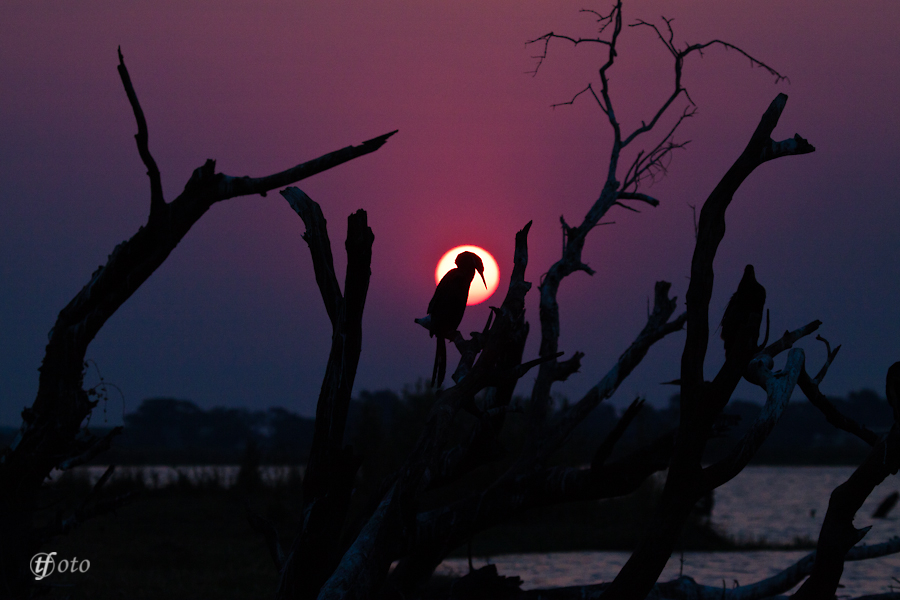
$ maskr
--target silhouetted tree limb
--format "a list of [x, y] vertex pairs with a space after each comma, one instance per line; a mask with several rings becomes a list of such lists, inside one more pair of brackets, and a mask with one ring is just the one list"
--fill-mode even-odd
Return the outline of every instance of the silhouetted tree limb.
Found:
[[[761, 581], [728, 589], [696, 583], [692, 578], [684, 576], [670, 582], [656, 584], [653, 591], [657, 600], [774, 600], [775, 598], [787, 600], [787, 596], [778, 596], [794, 587], [811, 574], [817, 553], [814, 551], [780, 572]], [[567, 600], [600, 599], [610, 583], [526, 591], [521, 596], [521, 600]], [[894, 537], [890, 541], [878, 544], [854, 546], [846, 555], [845, 561], [859, 561], [891, 555], [900, 552], [900, 537]], [[900, 600], [900, 592], [860, 597], [854, 600]]]
[[[529, 423], [525, 449], [514, 465], [489, 488], [501, 507], [496, 514], [508, 515], [512, 510], [508, 498], [522, 498], [521, 482], [529, 482], [530, 490], [544, 490], [531, 497], [554, 502], [564, 501], [562, 497], [548, 492], [557, 481], [568, 491], [579, 489], [574, 481], [590, 481], [590, 470], [549, 472], [537, 467], [541, 459], [564, 443], [569, 433], [604, 397], [608, 397], [646, 353], [650, 345], [668, 333], [682, 328], [688, 317], [684, 315], [669, 323], [676, 301], [667, 297], [668, 284], [660, 283], [657, 287], [656, 307], [646, 328], [601, 382], [558, 419], [549, 419], [550, 393], [553, 383], [564, 379], [579, 369], [581, 354], [577, 353], [565, 361], [548, 360], [541, 365], [532, 393], [528, 419]], [[685, 91], [680, 83], [683, 57], [695, 50], [699, 52], [708, 45], [697, 45], [680, 52], [669, 46], [675, 56], [676, 88], [649, 121], [627, 134], [623, 134], [610, 99], [607, 74], [617, 55], [616, 44], [622, 29], [620, 2], [608, 14], [595, 13], [603, 30], [612, 32], [606, 37], [592, 40], [548, 34], [532, 42], [544, 41], [543, 55], [538, 56], [538, 69], [546, 57], [551, 39], [560, 38], [575, 44], [594, 42], [606, 48], [606, 60], [600, 68], [600, 89], [589, 85], [574, 97], [589, 92], [607, 117], [613, 132], [609, 169], [599, 197], [578, 226], [570, 226], [561, 218], [564, 236], [562, 257], [544, 275], [540, 287], [541, 344], [539, 354], [545, 359], [558, 353], [559, 325], [558, 288], [564, 278], [577, 271], [594, 272], [581, 258], [586, 237], [609, 209], [625, 200], [639, 200], [653, 206], [658, 203], [657, 199], [624, 188], [616, 176], [621, 150], [641, 135], [653, 129], [675, 100]], [[475, 496], [443, 512], [421, 515], [419, 532], [429, 531], [429, 535], [419, 536], [391, 577], [391, 586], [401, 595], [414, 589], [410, 581], [427, 574], [453, 546], [477, 529], [470, 511], [475, 510], [484, 527], [491, 521], [485, 509], [486, 497]], [[684, 145], [673, 142], [672, 137], [679, 124], [694, 112], [686, 107], [671, 129], [649, 150], [639, 152], [624, 176], [626, 183], [635, 188], [642, 179], [665, 169], [665, 161], [673, 150]], [[743, 363], [731, 361], [715, 385], [728, 396], [743, 375], [749, 360], [749, 356]], [[761, 138], [756, 145], [760, 162], [780, 155], [812, 150], [798, 143], [772, 143], [766, 149]], [[668, 521], [675, 536], [696, 499], [687, 495], [680, 498], [676, 518]], [[707, 438], [716, 422], [718, 411], [712, 410], [705, 420]], [[773, 395], [783, 401], [784, 391], [773, 383]], [[797, 369], [789, 370], [795, 382]], [[608, 451], [602, 447], [598, 451], [602, 456]], [[438, 523], [454, 525], [442, 528]]]
[[610, 465], [597, 464], [589, 468], [555, 467], [537, 469], [528, 473], [507, 473], [491, 486], [471, 494], [460, 500], [436, 509], [419, 513], [416, 518], [415, 535], [408, 538], [409, 546], [401, 553], [405, 555], [391, 574], [387, 586], [394, 595], [407, 595], [428, 578], [433, 570], [448, 553], [479, 532], [501, 523], [529, 509], [569, 502], [593, 500], [623, 496], [634, 491], [654, 473], [666, 468], [671, 453], [674, 437], [670, 434]]
[[131, 81], [130, 76], [124, 63], [120, 46], [118, 52], [119, 64], [117, 68], [129, 101], [133, 110], [138, 128], [138, 132], [135, 137], [141, 159], [147, 168], [147, 174], [150, 179], [151, 189], [150, 210], [151, 218], [160, 214], [164, 209], [165, 202], [162, 189], [161, 175], [156, 163], [149, 150], [149, 138], [146, 120]]
[[847, 554], [866, 534], [871, 526], [859, 530], [852, 525], [855, 515], [873, 489], [889, 475], [895, 475], [900, 469], [900, 422], [895, 421], [890, 431], [875, 444], [866, 459], [854, 472], [846, 482], [838, 486], [832, 493], [817, 544], [815, 561], [809, 577], [792, 597], [797, 600], [813, 600], [833, 596], [839, 584]]
[[[671, 554], [685, 521], [698, 498], [707, 490], [701, 465], [702, 454], [716, 418], [727, 403], [737, 384], [746, 371], [750, 357], [731, 355], [713, 381], [708, 383], [704, 377], [704, 365], [709, 339], [709, 308], [713, 287], [713, 262], [718, 247], [725, 234], [725, 213], [737, 189], [758, 166], [776, 157], [812, 152], [815, 148], [797, 135], [791, 143], [774, 142], [770, 137], [787, 102], [787, 95], [779, 94], [764, 113], [747, 146], [706, 200], [700, 213], [698, 233], [691, 265], [691, 275], [687, 295], [687, 332], [681, 364], [680, 426], [675, 449], [661, 502], [648, 528], [648, 534], [604, 594], [606, 600], [642, 598], [649, 593]], [[798, 375], [791, 375], [785, 382], [788, 388], [783, 392], [788, 398]], [[802, 365], [800, 355], [794, 354], [792, 374], [798, 361]], [[743, 448], [749, 450], [761, 440], [755, 440]], [[711, 476], [706, 483], [714, 483], [717, 479]], [[760, 427], [755, 433], [763, 433], [766, 427]]]
[[[531, 284], [523, 280], [527, 259], [527, 234], [530, 224], [517, 235], [516, 262], [507, 294], [501, 306], [494, 310], [495, 315], [481, 352], [467, 375], [452, 387], [441, 392], [430, 412], [415, 446], [403, 465], [393, 486], [343, 557], [334, 573], [324, 585], [320, 597], [347, 598], [370, 598], [386, 579], [389, 565], [414, 528], [416, 499], [423, 490], [429, 487], [435, 468], [439, 466], [448, 437], [450, 426], [457, 412], [465, 405], [474, 405], [474, 395], [486, 387], [497, 384], [500, 359], [509, 353], [520, 352], [524, 314], [524, 298]], [[527, 370], [515, 368], [514, 375], [520, 377]], [[545, 356], [530, 363], [535, 364], [547, 358]]]
[[672, 284], [661, 281], [656, 283], [653, 310], [649, 316], [646, 324], [632, 344], [622, 354], [616, 363], [598, 383], [587, 392], [585, 396], [545, 427], [540, 436], [533, 437], [535, 443], [530, 450], [533, 454], [528, 459], [543, 459], [562, 445], [581, 421], [603, 400], [611, 397], [621, 384], [646, 355], [650, 347], [665, 336], [682, 329], [686, 318], [683, 314], [669, 321], [677, 306], [677, 298], [671, 298], [667, 295]]
[[813, 406], [820, 410], [830, 424], [838, 428], [854, 435], [872, 447], [878, 443], [879, 435], [841, 413], [827, 397], [820, 391], [818, 386], [804, 370], [798, 380], [798, 386]]
[[[541, 355], [545, 356], [556, 353], [559, 336], [559, 309], [557, 298], [560, 282], [575, 271], [594, 272], [581, 259], [585, 238], [610, 208], [625, 199], [642, 200], [653, 206], [657, 200], [637, 193], [637, 187], [643, 179], [665, 169], [665, 161], [672, 151], [683, 146], [671, 140], [679, 125], [694, 113], [690, 107], [685, 108], [673, 127], [649, 150], [639, 152], [620, 183], [617, 174], [621, 151], [645, 133], [652, 131], [682, 93], [693, 106], [682, 82], [683, 60], [693, 52], [702, 53], [703, 49], [715, 44], [735, 49], [733, 45], [717, 40], [701, 44], [689, 45], [679, 51], [674, 44], [669, 20], [665, 21], [671, 35], [667, 39], [656, 26], [640, 21], [636, 25], [650, 26], [654, 29], [674, 59], [674, 88], [648, 121], [644, 121], [630, 133], [624, 133], [616, 116], [609, 90], [608, 72], [615, 62], [618, 38], [622, 31], [622, 4], [620, 0], [608, 14], [588, 11], [596, 16], [600, 34], [610, 30], [608, 37], [586, 38], [573, 38], [550, 32], [528, 43], [543, 42], [544, 47], [534, 71], [535, 75], [546, 58], [551, 40], [560, 39], [574, 44], [595, 43], [605, 48], [605, 60], [598, 71], [601, 86], [599, 92], [590, 84], [570, 101], [588, 91], [606, 116], [613, 133], [608, 172], [599, 197], [578, 227], [570, 227], [563, 222], [564, 236], [563, 257], [549, 269], [540, 286]], [[555, 361], [542, 365], [532, 392], [530, 421], [532, 429], [537, 430], [545, 423], [549, 407], [551, 386], [568, 372], [560, 372]], [[766, 160], [778, 155], [811, 151], [796, 140], [792, 143], [771, 143], [766, 151]], [[782, 75], [740, 49], [755, 65], [765, 68], [779, 80]], [[758, 152], [763, 153], [764, 149], [760, 143]]]
[[[488, 387], [483, 408], [485, 413], [467, 439], [455, 447], [444, 451], [432, 470], [433, 474], [429, 486], [435, 487], [455, 480], [475, 468], [500, 457], [504, 450], [498, 446], [496, 439], [504, 424], [506, 412], [522, 368], [522, 356], [529, 329], [528, 323], [524, 321], [524, 304], [520, 304], [531, 287], [531, 283], [524, 280], [528, 259], [527, 236], [532, 224], [531, 220], [515, 235], [515, 245], [510, 283], [504, 302], [520, 320], [511, 332], [510, 343], [505, 345], [497, 360], [497, 372], [510, 374], [497, 385]], [[458, 383], [465, 377], [488, 338], [494, 315], [503, 313], [492, 308], [486, 327], [479, 336], [474, 334], [472, 339], [456, 343], [461, 353], [460, 363], [453, 376], [453, 380]], [[420, 325], [424, 319], [415, 319]], [[539, 364], [532, 361], [531, 367]], [[551, 360], [546, 358], [537, 360]]]
[[361, 460], [350, 447], [343, 445], [344, 431], [362, 344], [362, 316], [371, 273], [370, 268], [374, 235], [368, 226], [366, 211], [360, 210], [349, 216], [346, 247], [348, 258], [343, 296], [336, 278], [325, 219], [319, 206], [302, 191], [292, 187], [280, 192], [307, 226], [303, 238], [309, 246], [317, 282], [333, 327], [332, 345], [317, 406], [312, 446], [303, 482], [303, 519], [301, 527], [285, 559], [277, 597], [291, 600], [316, 598], [323, 584], [332, 574], [340, 559], [340, 534], [344, 526], [355, 479]]
[[638, 414], [645, 403], [645, 399], [637, 398], [630, 404], [619, 419], [611, 432], [607, 435], [599, 446], [595, 453], [591, 463], [591, 470], [597, 472], [601, 469], [603, 465], [610, 456], [616, 444], [634, 419]]
[[767, 399], [757, 418], [727, 457], [704, 469], [704, 478], [703, 485], [706, 490], [712, 490], [729, 481], [743, 470], [769, 435], [786, 407], [799, 377], [804, 367], [805, 356], [802, 350], [794, 348], [790, 351], [784, 369], [777, 373], [771, 371], [771, 358], [764, 355], [750, 362], [750, 368], [753, 372], [753, 380], [758, 382], [766, 390]]
[[824, 378], [831, 364], [836, 357], [841, 346], [839, 345], [832, 351], [829, 342], [820, 336], [816, 338], [826, 344], [827, 355], [826, 360], [815, 378], [810, 378], [805, 368], [801, 373], [797, 383], [807, 398], [825, 417], [828, 422], [837, 428], [848, 432], [856, 436], [871, 446], [878, 444], [879, 436], [867, 428], [841, 413], [834, 405], [819, 389], [819, 385]]
[[167, 204], [163, 198], [160, 173], [149, 151], [147, 124], [120, 52], [118, 70], [138, 125], [136, 141], [141, 158], [147, 168], [151, 186], [150, 212], [147, 222], [128, 240], [117, 245], [106, 262], [93, 273], [89, 281], [59, 314], [50, 334], [40, 371], [38, 392], [33, 405], [22, 412], [23, 424], [11, 447], [0, 459], [0, 491], [0, 524], [0, 593], [20, 597], [33, 579], [28, 573], [28, 560], [38, 548], [32, 525], [39, 487], [54, 467], [75, 465], [94, 456], [105, 449], [114, 433], [101, 439], [81, 428], [82, 424], [96, 404], [83, 389], [83, 364], [87, 347], [107, 321], [165, 260], [198, 219], [215, 203], [238, 195], [261, 194], [328, 169], [379, 149], [391, 134], [386, 134], [357, 146], [351, 146], [263, 178], [233, 177], [215, 172], [215, 162], [211, 159], [193, 172], [181, 194]]
[[826, 347], [826, 359], [823, 364], [823, 365], [817, 374], [812, 380], [815, 385], [819, 385], [822, 381], [827, 373], [827, 372], [837, 355], [842, 345], [839, 345], [832, 350], [829, 342], [820, 335], [816, 335], [816, 339], [823, 342]]
[[779, 354], [793, 347], [794, 344], [801, 339], [815, 332], [822, 324], [820, 320], [815, 320], [802, 327], [792, 331], [787, 331], [777, 340], [762, 350], [761, 354], [769, 356], [773, 358]]

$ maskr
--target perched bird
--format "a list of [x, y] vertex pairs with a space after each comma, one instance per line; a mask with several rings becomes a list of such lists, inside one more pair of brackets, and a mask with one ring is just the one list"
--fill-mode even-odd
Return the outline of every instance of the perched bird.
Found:
[[766, 296], [765, 288], [756, 281], [753, 265], [747, 265], [741, 280], [736, 291], [732, 296], [725, 310], [721, 323], [721, 338], [724, 342], [726, 360], [735, 352], [749, 352], [756, 349]]
[[456, 268], [450, 270], [442, 277], [428, 306], [428, 313], [431, 317], [430, 328], [431, 337], [437, 337], [437, 346], [431, 387], [442, 384], [446, 370], [446, 339], [452, 339], [462, 319], [467, 302], [469, 288], [477, 270], [486, 286], [483, 261], [476, 254], [467, 251], [459, 254], [455, 260]]

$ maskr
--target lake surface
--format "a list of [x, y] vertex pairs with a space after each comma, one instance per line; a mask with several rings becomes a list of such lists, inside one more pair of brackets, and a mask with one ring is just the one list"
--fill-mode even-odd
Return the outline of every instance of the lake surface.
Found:
[[[767, 540], [771, 542], [789, 542], [798, 537], [817, 540], [832, 489], [847, 480], [854, 467], [751, 467], [716, 491], [711, 521], [718, 530], [743, 540]], [[593, 584], [612, 580], [630, 556], [628, 552], [572, 552], [565, 553], [504, 555], [490, 558], [497, 566], [500, 574], [521, 576], [525, 589]], [[748, 552], [688, 552], [671, 558], [660, 579], [665, 582], [677, 578], [681, 572], [706, 585], [733, 587], [735, 580], [743, 586], [774, 575], [806, 555], [807, 551], [752, 551]], [[886, 592], [900, 590], [900, 554], [871, 560], [846, 563], [839, 599]], [[870, 544], [885, 541], [900, 534], [900, 505], [885, 519], [872, 519], [871, 514], [882, 500], [893, 491], [900, 491], [900, 478], [891, 476], [875, 489], [857, 515], [855, 527], [874, 525], [863, 541]], [[438, 572], [464, 574], [468, 569], [466, 559], [447, 559]], [[484, 557], [474, 560], [476, 568], [488, 563]]]
[[[788, 543], [797, 538], [817, 539], [826, 512], [831, 491], [850, 476], [854, 467], [779, 467], [751, 466], [715, 492], [711, 522], [719, 530], [738, 539]], [[476, 568], [492, 561], [501, 574], [521, 576], [524, 589], [592, 584], [611, 580], [629, 557], [628, 552], [573, 552], [541, 554], [520, 554], [474, 559]], [[774, 575], [806, 555], [806, 551], [752, 551], [748, 552], [689, 552], [673, 556], [661, 577], [662, 582], [673, 579], [683, 573], [706, 585], [733, 587], [735, 581], [743, 585]], [[900, 589], [900, 559], [899, 555], [846, 564], [839, 598], [846, 598]], [[121, 477], [140, 477], [152, 487], [170, 485], [183, 476], [194, 482], [217, 482], [228, 488], [236, 481], [238, 466], [159, 467], [120, 467], [115, 474]], [[870, 544], [885, 541], [900, 534], [900, 505], [885, 519], [872, 519], [871, 514], [882, 500], [893, 491], [900, 491], [900, 478], [891, 476], [875, 489], [857, 515], [855, 527], [874, 525], [863, 541]], [[296, 467], [263, 467], [260, 472], [264, 482], [276, 482], [303, 472]], [[447, 559], [437, 572], [464, 574], [467, 570], [466, 559]], [[88, 477], [95, 482], [102, 474], [105, 467], [85, 467]]]

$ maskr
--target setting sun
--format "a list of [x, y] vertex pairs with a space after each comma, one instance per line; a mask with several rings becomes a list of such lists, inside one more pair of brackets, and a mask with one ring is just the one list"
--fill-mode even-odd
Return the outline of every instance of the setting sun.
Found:
[[447, 272], [455, 267], [455, 259], [462, 252], [468, 251], [476, 254], [482, 259], [484, 266], [484, 283], [477, 274], [470, 286], [467, 304], [469, 306], [481, 303], [489, 298], [498, 288], [500, 275], [498, 265], [494, 258], [484, 249], [476, 246], [468, 245], [462, 245], [454, 248], [444, 254], [438, 263], [435, 273], [435, 282], [438, 283]]

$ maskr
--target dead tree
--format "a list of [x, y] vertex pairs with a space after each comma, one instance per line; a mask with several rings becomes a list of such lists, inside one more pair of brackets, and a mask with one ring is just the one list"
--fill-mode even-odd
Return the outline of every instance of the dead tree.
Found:
[[[589, 42], [605, 48], [606, 60], [599, 70], [599, 89], [591, 83], [568, 102], [584, 94], [593, 99], [609, 121], [613, 134], [608, 172], [599, 197], [577, 228], [562, 221], [564, 236], [563, 256], [545, 273], [540, 287], [541, 353], [543, 358], [531, 395], [528, 438], [523, 452], [505, 474], [486, 490], [450, 506], [419, 515], [416, 534], [389, 582], [402, 596], [409, 593], [426, 578], [447, 553], [475, 533], [525, 508], [580, 499], [608, 497], [632, 492], [650, 473], [668, 467], [675, 451], [669, 435], [644, 451], [617, 464], [605, 464], [617, 436], [601, 443], [590, 469], [547, 469], [542, 466], [552, 452], [564, 444], [573, 430], [602, 400], [609, 398], [657, 340], [682, 328], [690, 318], [690, 300], [688, 313], [672, 319], [677, 304], [668, 295], [669, 283], [657, 282], [654, 309], [645, 327], [615, 365], [582, 399], [556, 417], [550, 414], [552, 385], [579, 370], [582, 354], [576, 353], [564, 361], [556, 361], [560, 326], [557, 296], [562, 280], [578, 271], [593, 274], [593, 270], [580, 259], [587, 235], [614, 206], [627, 207], [623, 201], [636, 200], [655, 206], [659, 200], [639, 192], [640, 183], [659, 174], [673, 151], [685, 145], [674, 141], [674, 135], [681, 122], [693, 115], [692, 105], [681, 81], [684, 58], [715, 44], [734, 48], [780, 79], [782, 75], [728, 43], [717, 41], [675, 49], [671, 28], [667, 37], [659, 29], [640, 20], [636, 25], [652, 27], [674, 59], [675, 86], [655, 113], [632, 132], [624, 132], [617, 118], [609, 90], [607, 75], [617, 56], [617, 43], [622, 30], [621, 2], [607, 15], [596, 14], [601, 32], [609, 32], [608, 37], [576, 39], [551, 33], [533, 41], [543, 43], [543, 51], [537, 58], [540, 69], [552, 40], [561, 39], [576, 45]], [[625, 149], [653, 130], [683, 95], [689, 102], [672, 125], [650, 149], [638, 151], [622, 174], [618, 173]], [[614, 434], [620, 435], [638, 409], [637, 405], [627, 412]], [[773, 382], [773, 394], [784, 402], [785, 393], [767, 371], [761, 374]], [[782, 153], [812, 150], [805, 143], [798, 149], [786, 144], [775, 148]], [[685, 519], [666, 520], [676, 539]], [[749, 166], [743, 176], [728, 172], [735, 188], [753, 168]], [[708, 414], [708, 428], [712, 427], [721, 408]], [[685, 517], [697, 498], [684, 502]], [[709, 209], [706, 217], [701, 216], [701, 228], [709, 221]], [[660, 550], [667, 560], [670, 551]], [[704, 443], [710, 432], [704, 429]], [[709, 283], [711, 293], [711, 254]]]
[[[634, 26], [652, 29], [674, 59], [675, 86], [655, 114], [630, 133], [624, 133], [614, 110], [606, 75], [617, 57], [617, 41], [622, 31], [621, 1], [607, 14], [596, 14], [603, 37], [576, 39], [551, 33], [533, 41], [545, 44], [537, 66], [542, 64], [552, 40], [596, 44], [606, 49], [606, 59], [599, 71], [599, 88], [589, 85], [567, 102], [587, 94], [605, 114], [613, 131], [609, 168], [598, 198], [577, 228], [562, 221], [564, 236], [563, 256], [548, 269], [540, 284], [541, 345], [538, 358], [522, 364], [522, 351], [529, 328], [524, 320], [524, 296], [532, 285], [525, 280], [528, 225], [517, 234], [510, 288], [500, 308], [494, 309], [484, 330], [455, 341], [462, 357], [453, 378], [457, 384], [440, 395], [409, 459], [389, 481], [365, 525], [351, 531], [338, 566], [318, 593], [318, 599], [411, 598], [445, 556], [474, 534], [528, 508], [579, 500], [605, 498], [630, 493], [654, 471], [670, 469], [660, 506], [649, 527], [649, 534], [613, 583], [562, 590], [537, 590], [519, 594], [522, 598], [644, 598], [652, 590], [697, 499], [740, 473], [772, 430], [797, 385], [807, 389], [804, 353], [792, 345], [819, 329], [818, 320], [786, 334], [769, 346], [756, 348], [756, 338], [739, 342], [711, 382], [703, 377], [709, 334], [709, 304], [713, 287], [713, 259], [725, 232], [724, 214], [740, 184], [761, 164], [772, 159], [815, 151], [800, 135], [778, 143], [770, 138], [788, 99], [781, 93], [770, 105], [740, 156], [713, 191], [701, 210], [685, 313], [672, 319], [677, 305], [666, 282], [656, 283], [654, 308], [644, 328], [607, 374], [576, 403], [555, 416], [550, 410], [551, 388], [580, 369], [581, 352], [560, 361], [558, 289], [565, 278], [579, 271], [594, 273], [580, 258], [587, 235], [611, 208], [636, 200], [655, 206], [658, 200], [639, 191], [640, 184], [663, 171], [672, 152], [683, 146], [672, 138], [679, 125], [693, 114], [693, 104], [680, 82], [685, 57], [714, 45], [736, 50], [780, 80], [785, 77], [738, 48], [720, 40], [676, 48], [669, 20], [664, 29], [640, 20]], [[676, 430], [631, 456], [609, 463], [612, 447], [640, 409], [639, 400], [626, 411], [617, 427], [600, 443], [590, 468], [545, 467], [549, 455], [564, 444], [575, 427], [604, 399], [609, 398], [657, 340], [688, 326], [681, 372], [681, 420]], [[835, 513], [815, 555], [786, 570], [790, 574], [725, 597], [754, 598], [786, 590], [809, 574], [810, 598], [838, 582], [817, 573], [833, 572], [836, 564], [900, 551], [900, 543], [848, 550], [861, 536], [847, 529], [850, 518], [872, 486], [898, 463], [891, 453], [891, 459], [873, 457], [832, 500]], [[540, 365], [528, 410], [529, 432], [525, 447], [506, 472], [487, 486], [449, 504], [426, 511], [416, 511], [417, 498], [496, 458], [495, 447], [515, 382], [529, 368]], [[764, 389], [768, 398], [756, 421], [724, 460], [703, 469], [700, 458], [736, 386], [743, 377]], [[446, 449], [447, 430], [457, 412], [483, 388], [488, 391], [479, 409], [482, 417], [463, 443]], [[623, 151], [639, 138], [652, 131], [683, 95], [689, 104], [655, 145], [637, 152], [623, 173], [619, 174]], [[662, 598], [713, 597], [713, 592], [685, 578], [655, 588]], [[828, 417], [853, 431], [862, 430], [834, 411]], [[837, 353], [829, 351], [826, 363], [814, 381], [817, 387]], [[774, 358], [787, 351], [785, 367], [774, 371]], [[883, 443], [870, 440], [878, 449], [893, 448], [890, 435]], [[828, 402], [810, 397], [821, 409]], [[391, 560], [400, 561], [388, 576]]]
[[340, 558], [340, 532], [346, 519], [355, 477], [361, 461], [350, 446], [343, 446], [343, 435], [362, 343], [362, 316], [371, 273], [370, 268], [374, 235], [368, 226], [366, 212], [361, 210], [349, 216], [346, 246], [348, 259], [344, 290], [342, 295], [335, 273], [325, 219], [319, 206], [298, 188], [290, 188], [281, 192], [306, 225], [303, 237], [310, 247], [317, 282], [333, 327], [332, 345], [317, 407], [313, 442], [303, 484], [302, 525], [282, 566], [278, 598], [313, 598], [334, 570]]
[[[592, 42], [607, 47], [608, 58], [600, 70], [600, 90], [590, 85], [579, 94], [589, 93], [606, 115], [614, 132], [609, 169], [599, 197], [577, 228], [562, 221], [565, 242], [562, 257], [547, 271], [540, 286], [541, 349], [538, 358], [522, 364], [522, 354], [529, 327], [524, 319], [524, 297], [532, 285], [525, 280], [528, 224], [517, 236], [510, 286], [502, 305], [494, 309], [484, 331], [454, 341], [463, 357], [453, 377], [456, 385], [440, 394], [415, 448], [402, 467], [384, 486], [384, 493], [365, 524], [347, 537], [342, 558], [319, 590], [315, 585], [292, 591], [282, 585], [280, 598], [346, 598], [409, 597], [449, 552], [473, 534], [527, 508], [575, 500], [623, 495], [632, 491], [652, 473], [668, 466], [673, 452], [673, 436], [666, 436], [636, 455], [610, 464], [608, 460], [615, 442], [640, 409], [639, 401], [625, 414], [620, 424], [599, 447], [590, 469], [544, 468], [549, 455], [562, 446], [573, 430], [602, 400], [610, 397], [657, 340], [682, 329], [689, 315], [674, 317], [677, 301], [668, 295], [670, 284], [661, 281], [656, 286], [654, 307], [643, 330], [610, 370], [581, 400], [556, 417], [549, 415], [551, 387], [580, 369], [581, 352], [559, 362], [559, 309], [557, 294], [562, 280], [577, 271], [594, 272], [580, 259], [587, 235], [613, 206], [627, 207], [625, 201], [641, 201], [655, 207], [659, 200], [638, 191], [641, 183], [661, 172], [673, 151], [683, 146], [672, 139], [679, 125], [694, 113], [690, 103], [675, 120], [675, 124], [648, 150], [638, 151], [622, 175], [619, 164], [623, 151], [654, 128], [686, 91], [680, 83], [684, 57], [715, 44], [735, 48], [719, 40], [677, 51], [669, 38], [659, 35], [674, 58], [675, 86], [655, 114], [631, 133], [624, 133], [616, 117], [608, 87], [607, 72], [615, 61], [617, 40], [622, 30], [621, 2], [607, 15], [597, 15], [602, 31], [611, 26], [611, 38], [576, 39], [550, 34], [534, 41], [544, 41], [543, 61], [551, 40], [561, 38], [575, 43]], [[529, 438], [521, 455], [492, 485], [452, 504], [426, 512], [417, 512], [416, 500], [425, 490], [437, 488], [480, 466], [492, 456], [485, 450], [495, 443], [516, 382], [528, 369], [540, 365], [529, 408]], [[474, 403], [475, 393], [489, 390], [479, 411], [484, 415], [467, 440], [455, 448], [445, 448], [449, 426], [460, 408]], [[784, 402], [785, 390], [762, 365], [759, 377], [771, 384], [773, 396]], [[781, 75], [751, 57], [751, 61], [781, 79]], [[333, 521], [331, 532], [338, 537], [341, 523]], [[388, 565], [399, 559], [398, 567], [388, 576]], [[295, 552], [308, 542], [296, 538]], [[319, 414], [328, 413], [320, 398]]]
[[29, 560], [42, 542], [71, 528], [83, 517], [98, 511], [83, 511], [78, 515], [65, 516], [49, 526], [39, 527], [36, 521], [36, 500], [42, 484], [54, 468], [65, 470], [87, 462], [107, 448], [122, 428], [117, 427], [101, 439], [90, 433], [83, 423], [97, 403], [83, 388], [84, 357], [88, 346], [104, 324], [165, 260], [198, 219], [215, 203], [234, 197], [267, 193], [379, 149], [394, 132], [377, 137], [358, 146], [350, 146], [265, 177], [236, 177], [216, 172], [214, 159], [194, 170], [181, 193], [172, 201], [166, 202], [163, 195], [160, 172], [149, 150], [147, 124], [120, 51], [118, 70], [137, 123], [136, 146], [150, 178], [150, 209], [147, 221], [134, 236], [116, 246], [105, 264], [95, 271], [88, 282], [60, 313], [51, 331], [40, 371], [39, 388], [33, 405], [22, 412], [23, 422], [15, 440], [0, 458], [0, 596], [22, 598], [34, 580], [29, 573]]

